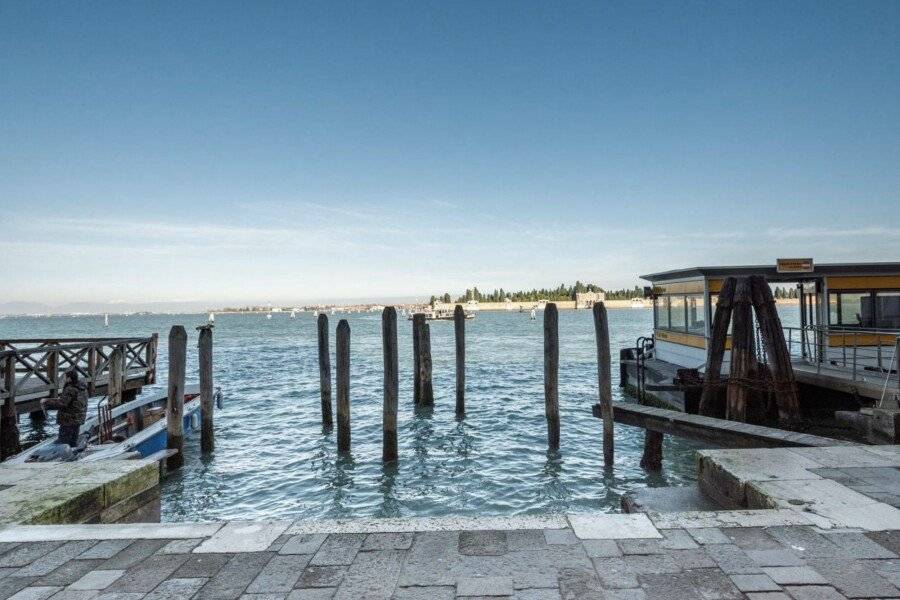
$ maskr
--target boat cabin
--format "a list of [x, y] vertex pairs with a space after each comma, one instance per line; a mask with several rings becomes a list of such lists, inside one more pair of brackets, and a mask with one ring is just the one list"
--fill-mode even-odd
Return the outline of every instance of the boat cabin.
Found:
[[[764, 276], [771, 286], [790, 291], [791, 299], [780, 300], [779, 312], [790, 354], [798, 360], [830, 366], [852, 368], [855, 377], [857, 370], [890, 370], [896, 341], [900, 333], [900, 263], [848, 263], [814, 264], [812, 259], [779, 259], [775, 265], [700, 267], [661, 272], [641, 276], [653, 285], [646, 289], [653, 302], [653, 334], [654, 358], [685, 368], [705, 369], [706, 348], [718, 293], [725, 278], [758, 275]], [[728, 368], [727, 352], [724, 370]]]

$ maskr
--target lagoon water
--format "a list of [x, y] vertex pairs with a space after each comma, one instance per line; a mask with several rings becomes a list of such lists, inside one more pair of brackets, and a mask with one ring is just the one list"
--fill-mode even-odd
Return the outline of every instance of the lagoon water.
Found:
[[[616, 424], [616, 466], [605, 473], [602, 458], [602, 423], [590, 414], [597, 397], [595, 342], [591, 311], [560, 311], [560, 363], [561, 449], [547, 452], [543, 393], [542, 314], [533, 322], [527, 313], [483, 313], [467, 323], [467, 416], [460, 422], [454, 416], [454, 347], [452, 322], [431, 321], [435, 405], [432, 412], [416, 414], [412, 401], [411, 322], [399, 317], [400, 393], [398, 428], [400, 462], [385, 468], [381, 462], [382, 362], [380, 312], [329, 316], [333, 365], [334, 330], [340, 317], [348, 319], [351, 329], [351, 385], [352, 455], [337, 458], [334, 433], [323, 433], [320, 421], [315, 319], [310, 313], [276, 314], [270, 321], [263, 315], [216, 315], [214, 334], [214, 377], [224, 394], [225, 406], [216, 413], [216, 452], [207, 459], [199, 454], [199, 435], [186, 438], [186, 467], [166, 479], [163, 490], [163, 519], [167, 521], [230, 519], [376, 516], [507, 515], [586, 510], [617, 511], [621, 494], [637, 487], [687, 484], [695, 479], [694, 444], [667, 437], [662, 475], [646, 475], [639, 466], [644, 431]], [[167, 360], [166, 336], [172, 324], [183, 324], [189, 332], [188, 381], [197, 378], [196, 326], [206, 322], [206, 314], [110, 316], [110, 327], [103, 327], [103, 317], [12, 317], [0, 320], [0, 338], [99, 336], [139, 336], [160, 332], [158, 391], [165, 388]], [[615, 401], [623, 398], [617, 385], [617, 352], [652, 330], [652, 312], [648, 309], [609, 309]], [[28, 418], [22, 417], [21, 425], [27, 434]]]

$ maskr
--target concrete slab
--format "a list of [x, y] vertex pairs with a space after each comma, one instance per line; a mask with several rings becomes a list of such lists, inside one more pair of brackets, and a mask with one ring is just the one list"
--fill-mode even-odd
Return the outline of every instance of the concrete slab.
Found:
[[293, 523], [286, 532], [291, 535], [321, 533], [388, 533], [469, 530], [508, 530], [531, 529], [562, 529], [568, 526], [565, 515], [557, 514], [549, 515], [527, 515], [504, 517], [477, 517], [455, 516], [441, 517], [370, 519], [364, 518], [340, 520], [300, 520]]
[[644, 538], [663, 538], [662, 534], [658, 531], [649, 518], [643, 512], [633, 514], [569, 514], [568, 519], [576, 536], [580, 539], [621, 539]]
[[[290, 527], [290, 522], [268, 522], [264, 521], [256, 522], [237, 521], [228, 523], [219, 529], [210, 537], [193, 550], [194, 553], [225, 553], [258, 552], [266, 550], [275, 540]], [[191, 537], [199, 537], [195, 535]]]
[[22, 525], [10, 526], [0, 530], [0, 542], [66, 541], [73, 540], [147, 539], [173, 539], [203, 537], [209, 537], [222, 527], [223, 523], [135, 523], [133, 524], [93, 524], [71, 525]]

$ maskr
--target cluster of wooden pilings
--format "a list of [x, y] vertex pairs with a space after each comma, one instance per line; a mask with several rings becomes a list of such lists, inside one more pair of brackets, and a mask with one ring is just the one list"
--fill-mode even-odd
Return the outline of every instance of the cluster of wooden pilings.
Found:
[[[387, 463], [398, 460], [397, 435], [397, 420], [399, 377], [396, 308], [387, 306], [382, 313], [383, 358], [384, 366], [383, 440], [382, 460]], [[560, 424], [558, 387], [559, 357], [558, 312], [556, 304], [549, 303], [544, 312], [544, 380], [545, 412], [548, 429], [548, 448], [558, 450], [560, 442]], [[597, 348], [598, 381], [600, 402], [605, 414], [603, 440], [605, 465], [611, 466], [614, 458], [610, 349], [607, 313], [603, 303], [596, 303], [593, 308]], [[339, 453], [349, 453], [351, 444], [350, 409], [350, 328], [347, 320], [341, 319], [336, 328], [336, 375], [337, 449]], [[412, 321], [413, 351], [413, 400], [416, 407], [432, 407], [434, 403], [430, 330], [424, 314], [414, 314]], [[328, 316], [319, 313], [317, 326], [321, 411], [323, 429], [329, 431], [333, 428], [331, 374], [328, 335]], [[465, 418], [465, 311], [458, 304], [453, 312], [456, 362], [455, 411], [457, 418]]]
[[[775, 413], [781, 425], [790, 427], [800, 419], [799, 396], [787, 346], [771, 289], [762, 276], [730, 277], [724, 280], [718, 297], [708, 349], [707, 364], [699, 406], [699, 414], [743, 422], [759, 420], [766, 414]], [[728, 331], [731, 322], [731, 358], [729, 375], [726, 382], [722, 381], [721, 372]], [[759, 328], [760, 341], [766, 360], [766, 365], [758, 363], [753, 320], [754, 311]], [[761, 406], [759, 390], [771, 391], [775, 406]], [[724, 404], [719, 392], [724, 385], [726, 389]]]

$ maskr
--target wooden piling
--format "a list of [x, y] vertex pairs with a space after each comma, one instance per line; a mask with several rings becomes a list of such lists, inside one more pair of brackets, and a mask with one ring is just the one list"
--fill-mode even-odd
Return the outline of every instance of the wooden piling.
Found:
[[422, 329], [425, 323], [425, 315], [421, 313], [414, 313], [412, 321], [413, 353], [413, 381], [414, 405], [420, 405], [422, 393], [421, 374], [421, 343]]
[[732, 335], [730, 372], [726, 395], [726, 419], [747, 423], [750, 392], [749, 381], [754, 370], [755, 359], [754, 352], [754, 338], [750, 282], [749, 278], [743, 277], [737, 279], [732, 307]]
[[458, 417], [464, 416], [465, 412], [465, 311], [461, 305], [456, 305], [454, 313], [455, 352], [456, 362], [456, 401], [455, 412]]
[[648, 471], [658, 472], [662, 470], [662, 456], [663, 434], [656, 431], [648, 430], [645, 431], [644, 449], [640, 464], [642, 468]]
[[168, 339], [168, 380], [167, 391], [168, 395], [167, 406], [167, 448], [178, 451], [167, 459], [167, 470], [173, 470], [179, 468], [184, 464], [183, 444], [184, 440], [183, 425], [186, 361], [186, 351], [187, 335], [183, 326], [177, 325], [171, 328]]
[[766, 353], [774, 387], [780, 422], [785, 425], [790, 425], [800, 419], [799, 395], [788, 350], [772, 292], [764, 277], [751, 275], [750, 280], [752, 302], [760, 328], [763, 346]]
[[545, 411], [548, 428], [548, 447], [554, 450], [559, 448], [560, 440], [560, 430], [558, 386], [559, 352], [558, 329], [558, 311], [555, 303], [548, 303], [544, 311], [544, 373]]
[[420, 404], [423, 406], [433, 406], [434, 402], [434, 398], [432, 378], [432, 359], [430, 337], [430, 324], [424, 323], [421, 328], [420, 350], [421, 354], [420, 361], [420, 370], [421, 368], [420, 382], [422, 389], [420, 397]]
[[719, 386], [721, 379], [721, 371], [729, 325], [731, 319], [732, 305], [736, 282], [735, 277], [726, 277], [723, 282], [719, 293], [712, 325], [711, 334], [708, 346], [704, 383], [699, 408], [699, 414], [707, 416], [724, 417], [724, 410], [718, 401], [719, 395]]
[[4, 460], [20, 452], [21, 448], [17, 420], [17, 412], [15, 400], [16, 396], [16, 378], [15, 371], [16, 357], [11, 354], [6, 358], [3, 371], [4, 388], [8, 394], [3, 406], [0, 418], [0, 460]]
[[601, 409], [603, 421], [603, 440], [604, 462], [607, 467], [613, 466], [614, 460], [614, 426], [612, 402], [611, 375], [611, 363], [608, 320], [605, 305], [601, 302], [596, 302], [592, 309], [596, 335], [599, 396], [599, 402]]
[[117, 346], [112, 351], [110, 355], [107, 388], [107, 404], [111, 409], [122, 404], [123, 396], [124, 380], [125, 376], [124, 371], [124, 354], [121, 346]]
[[198, 344], [199, 364], [200, 400], [201, 422], [201, 451], [205, 453], [213, 452], [215, 443], [214, 438], [214, 416], [213, 373], [213, 339], [212, 335], [213, 325], [209, 324], [197, 327], [199, 334]]
[[383, 462], [392, 462], [398, 459], [397, 417], [398, 403], [399, 376], [397, 332], [397, 315], [395, 307], [389, 306], [384, 309], [382, 315], [382, 324], [384, 375], [383, 432]]
[[351, 444], [350, 415], [350, 398], [349, 394], [350, 378], [350, 328], [346, 319], [341, 319], [338, 324], [336, 332], [336, 385], [337, 393], [336, 397], [337, 413], [337, 449], [339, 453], [349, 453]]
[[320, 313], [317, 318], [318, 358], [319, 365], [321, 410], [322, 424], [324, 428], [329, 428], [333, 427], [331, 370], [328, 337], [328, 319], [327, 315]]

